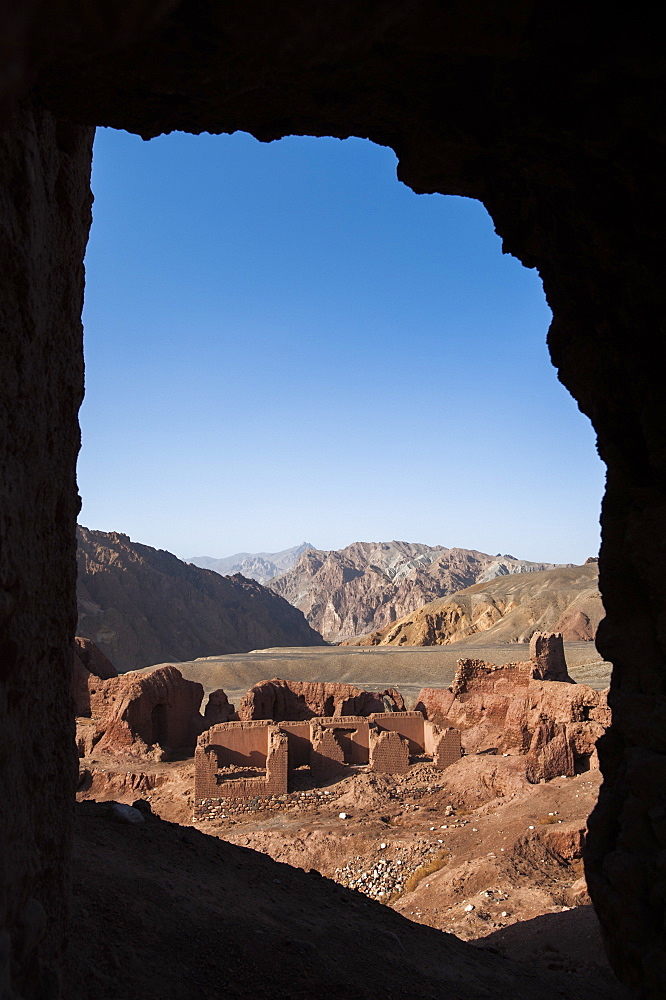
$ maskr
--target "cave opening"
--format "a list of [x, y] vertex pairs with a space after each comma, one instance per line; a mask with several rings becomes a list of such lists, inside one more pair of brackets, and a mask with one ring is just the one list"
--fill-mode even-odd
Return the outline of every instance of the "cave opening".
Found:
[[[538, 275], [502, 254], [485, 208], [470, 199], [415, 195], [394, 178], [395, 158], [390, 151], [364, 142], [297, 138], [264, 145], [247, 136], [168, 136], [144, 144], [135, 137], [102, 130], [94, 162], [95, 217], [87, 260], [86, 308], [87, 394], [82, 411], [83, 449], [79, 466], [84, 523], [189, 557], [194, 553], [279, 549], [306, 537], [333, 549], [361, 537], [400, 538], [473, 548], [551, 562], [581, 562], [598, 552], [597, 520], [604, 479], [588, 422], [556, 379], [544, 346], [550, 316]], [[400, 192], [399, 210], [386, 222], [380, 197], [391, 187]], [[355, 759], [351, 739], [335, 732], [347, 762]], [[361, 162], [361, 186], [353, 196], [348, 177]], [[295, 250], [284, 235], [293, 227], [300, 234]], [[307, 149], [334, 151], [330, 173], [324, 155]], [[436, 234], [455, 237], [442, 250]], [[341, 166], [351, 144], [353, 168]], [[272, 174], [267, 164], [275, 151], [280, 155]], [[297, 178], [296, 190], [285, 183], [291, 170]], [[373, 150], [370, 166], [358, 150]]]

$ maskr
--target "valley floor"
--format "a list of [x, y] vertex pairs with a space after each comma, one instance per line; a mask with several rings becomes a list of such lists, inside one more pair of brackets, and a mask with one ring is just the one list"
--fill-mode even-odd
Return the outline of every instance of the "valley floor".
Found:
[[[318, 681], [351, 683], [363, 689], [374, 690], [394, 686], [399, 689], [408, 705], [412, 705], [423, 687], [447, 687], [453, 682], [458, 658], [479, 658], [499, 665], [529, 658], [529, 646], [523, 643], [488, 644], [481, 641], [482, 634], [475, 644], [459, 642], [443, 646], [359, 647], [350, 646], [284, 647], [255, 650], [247, 653], [205, 657], [175, 664], [186, 679], [202, 683], [206, 695], [217, 688], [223, 688], [231, 702], [237, 703], [249, 688], [260, 681], [276, 677], [299, 681]], [[565, 642], [564, 647], [569, 674], [577, 681], [600, 691], [609, 686], [611, 665], [601, 660], [593, 642]], [[148, 673], [164, 663], [142, 668], [142, 673]]]

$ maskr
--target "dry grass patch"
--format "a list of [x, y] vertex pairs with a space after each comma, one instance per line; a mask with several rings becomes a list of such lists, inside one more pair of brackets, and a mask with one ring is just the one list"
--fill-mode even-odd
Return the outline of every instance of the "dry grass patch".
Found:
[[402, 896], [415, 890], [423, 879], [435, 873], [445, 867], [451, 857], [451, 853], [448, 848], [444, 848], [437, 853], [432, 859], [419, 865], [407, 878], [402, 888], [391, 895], [387, 902], [392, 903]]

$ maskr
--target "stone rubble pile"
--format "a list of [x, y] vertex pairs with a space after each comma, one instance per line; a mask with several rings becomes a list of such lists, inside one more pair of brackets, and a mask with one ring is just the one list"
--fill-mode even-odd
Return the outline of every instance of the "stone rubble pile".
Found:
[[257, 796], [249, 798], [229, 798], [217, 800], [213, 803], [202, 799], [197, 815], [198, 821], [207, 821], [223, 819], [254, 813], [258, 811], [298, 811], [305, 808], [310, 808], [318, 802], [333, 802], [333, 793], [325, 789], [314, 789], [269, 796]]
[[[398, 849], [394, 856], [379, 857], [372, 861], [357, 855], [344, 867], [335, 869], [334, 876], [335, 881], [344, 886], [361, 892], [373, 899], [384, 902], [388, 902], [402, 892], [409, 877], [432, 859], [438, 848], [441, 850], [441, 842], [437, 844], [424, 844], [406, 849]], [[389, 844], [379, 845], [380, 851], [387, 848]]]

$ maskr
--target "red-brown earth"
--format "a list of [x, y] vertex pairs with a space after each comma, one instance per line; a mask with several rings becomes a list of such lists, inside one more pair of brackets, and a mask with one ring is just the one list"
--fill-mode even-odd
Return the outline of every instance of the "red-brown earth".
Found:
[[[229, 807], [223, 819], [192, 824], [194, 774], [192, 760], [136, 766], [136, 761], [98, 756], [82, 760], [80, 799], [113, 800], [128, 803], [145, 798], [160, 817], [198, 830], [238, 847], [249, 848], [291, 866], [271, 876], [300, 894], [300, 881], [292, 881], [293, 869], [314, 870], [354, 891], [353, 897], [331, 897], [328, 904], [336, 910], [335, 920], [343, 920], [347, 898], [357, 909], [367, 898], [388, 904], [371, 919], [381, 921], [389, 908], [410, 920], [496, 950], [499, 954], [528, 961], [536, 977], [555, 969], [566, 974], [567, 988], [553, 996], [578, 997], [577, 977], [581, 975], [589, 996], [619, 997], [623, 995], [609, 969], [594, 914], [585, 890], [581, 854], [586, 818], [597, 796], [599, 772], [593, 771], [536, 785], [526, 782], [524, 756], [469, 755], [442, 772], [425, 762], [415, 764], [407, 775], [378, 775], [362, 767], [323, 787], [313, 787], [307, 768], [294, 773], [289, 794], [274, 800], [256, 799], [244, 806]], [[257, 878], [253, 878], [251, 899], [234, 898], [234, 912], [255, 907], [276, 934], [280, 918], [262, 896], [272, 888], [264, 885], [260, 902], [255, 896]], [[285, 921], [295, 917], [318, 928], [320, 917], [308, 913], [316, 903], [312, 887], [322, 883], [309, 881]], [[160, 861], [167, 895], [185, 896], [190, 875], [171, 870], [168, 856]], [[337, 942], [323, 945], [317, 929], [314, 938], [301, 928], [309, 958], [317, 963]], [[392, 991], [368, 994], [412, 998], [402, 977]], [[245, 863], [252, 869], [254, 855], [240, 855], [233, 876], [240, 880]], [[197, 874], [197, 893], [205, 889], [205, 907], [211, 905], [205, 874]], [[537, 998], [546, 985], [535, 980], [525, 995]], [[448, 939], [433, 939], [428, 946], [434, 956]], [[459, 996], [486, 995], [464, 987]], [[293, 997], [309, 996], [294, 984]], [[238, 949], [237, 933], [232, 931], [232, 951]], [[175, 837], [172, 852], [184, 850]], [[274, 890], [276, 907], [282, 891]], [[361, 996], [368, 980], [361, 979]], [[187, 865], [194, 863], [187, 850]]]
[[[447, 718], [459, 722], [467, 735], [485, 725], [493, 750], [471, 752], [444, 770], [418, 758], [406, 774], [378, 774], [363, 766], [349, 767], [345, 776], [316, 787], [309, 767], [292, 772], [288, 794], [229, 802], [210, 819], [193, 822], [194, 761], [184, 754], [167, 762], [152, 753], [139, 760], [114, 744], [112, 754], [101, 740], [81, 761], [78, 799], [131, 804], [141, 799], [163, 820], [180, 824], [180, 834], [152, 817], [131, 831], [114, 818], [113, 806], [92, 806], [82, 819], [82, 844], [78, 867], [80, 918], [87, 927], [110, 920], [115, 929], [101, 963], [91, 950], [70, 959], [72, 996], [110, 997], [127, 989], [127, 974], [144, 997], [220, 996], [213, 985], [221, 960], [212, 935], [221, 934], [234, 979], [224, 983], [225, 996], [311, 997], [316, 977], [332, 978], [332, 995], [366, 997], [491, 996], [480, 954], [527, 960], [529, 968], [500, 964], [495, 969], [507, 992], [524, 997], [623, 997], [610, 971], [584, 881], [582, 859], [587, 819], [601, 783], [592, 744], [579, 747], [581, 733], [593, 741], [607, 719], [604, 695], [583, 685], [534, 677], [568, 675], [559, 636], [534, 639], [533, 660], [502, 667], [462, 659], [450, 691], [421, 692], [431, 714], [445, 698]], [[523, 736], [537, 722], [512, 710], [515, 734], [505, 717], [512, 693], [517, 707], [526, 699], [539, 717], [559, 725], [583, 773], [534, 783], [534, 756]], [[153, 928], [160, 941], [154, 952], [128, 952], [122, 936], [115, 932], [118, 919]], [[295, 691], [321, 709], [326, 691], [341, 693], [345, 685], [295, 684]], [[126, 894], [128, 879], [137, 879], [139, 888], [119, 916], [115, 892]], [[442, 932], [452, 932], [478, 949], [467, 955]], [[112, 894], [102, 887], [96, 857], [115, 886]], [[429, 936], [403, 944], [418, 923]], [[122, 679], [90, 682], [110, 689]], [[312, 882], [313, 870], [332, 882]], [[186, 931], [174, 944], [176, 922]], [[195, 826], [205, 837], [182, 831]], [[146, 684], [152, 675], [136, 674]]]
[[[560, 906], [553, 931], [542, 938], [541, 962], [506, 959], [495, 942], [479, 941], [477, 947], [430, 926], [416, 912], [407, 916], [319, 874], [276, 862], [265, 854], [150, 816], [137, 825], [117, 821], [106, 805], [87, 802], [78, 806], [74, 862], [73, 918], [62, 995], [80, 1000], [114, 1000], [129, 996], [150, 1000], [311, 1000], [324, 994], [332, 1000], [479, 1000], [510, 996], [514, 1000], [621, 1000], [625, 995], [602, 963], [595, 922], [587, 907], [567, 911]], [[576, 942], [578, 970], [567, 972], [561, 942]], [[300, 824], [306, 829], [312, 806], [299, 809]], [[328, 818], [332, 833], [341, 832], [342, 821]], [[351, 816], [348, 827], [358, 826], [359, 820]]]

